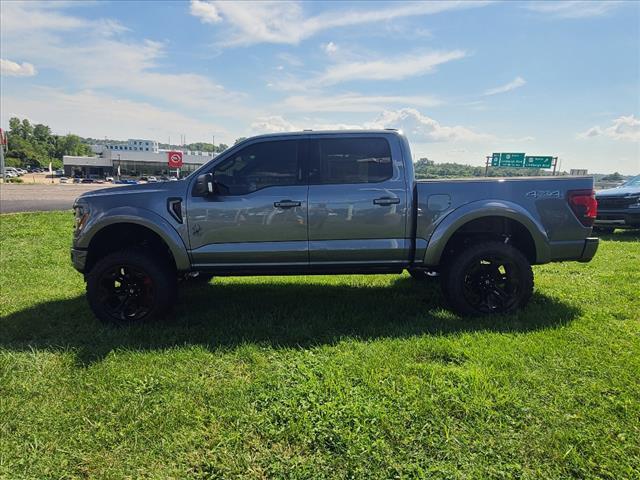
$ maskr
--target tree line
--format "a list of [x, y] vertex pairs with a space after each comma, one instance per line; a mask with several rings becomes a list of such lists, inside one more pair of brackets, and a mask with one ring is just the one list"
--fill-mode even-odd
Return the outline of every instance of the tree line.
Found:
[[[485, 177], [485, 166], [476, 166], [449, 162], [443, 163], [437, 163], [426, 158], [420, 158], [414, 165], [415, 174], [416, 178], [421, 179], [455, 178], [466, 177]], [[541, 169], [519, 168], [489, 167], [487, 174], [490, 177], [533, 176], [541, 175]]]
[[52, 134], [49, 126], [42, 124], [31, 124], [28, 119], [21, 119], [14, 117], [9, 120], [9, 129], [7, 135], [6, 165], [23, 168], [28, 166], [35, 167], [48, 167], [50, 161], [54, 168], [60, 168], [62, 164], [62, 156], [67, 155], [75, 155], [80, 156], [92, 154], [90, 147], [78, 136], [73, 134], [57, 135]]
[[[117, 144], [125, 142], [103, 139], [84, 138], [74, 134], [60, 135], [53, 135], [49, 126], [42, 124], [31, 124], [28, 119], [21, 119], [14, 117], [9, 120], [10, 129], [7, 133], [8, 147], [6, 154], [6, 166], [24, 167], [29, 166], [47, 167], [50, 161], [54, 168], [60, 168], [62, 164], [62, 156], [67, 155], [80, 156], [93, 155], [90, 145], [95, 144]], [[415, 170], [416, 178], [423, 179], [453, 178], [460, 177], [481, 177], [485, 175], [485, 167], [454, 163], [437, 163], [426, 158], [422, 158], [415, 163]], [[198, 142], [179, 146], [160, 143], [158, 147], [166, 149], [176, 148], [197, 151], [221, 153], [227, 149], [229, 145], [203, 142]], [[488, 171], [488, 176], [519, 176], [540, 175], [541, 171], [537, 169], [513, 168], [501, 168], [491, 167]], [[235, 141], [235, 145], [246, 138], [241, 136]]]

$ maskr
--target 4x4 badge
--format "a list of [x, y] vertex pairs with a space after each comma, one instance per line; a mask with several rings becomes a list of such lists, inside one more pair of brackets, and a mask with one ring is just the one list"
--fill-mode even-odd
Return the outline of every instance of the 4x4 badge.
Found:
[[561, 195], [559, 190], [550, 191], [548, 190], [537, 190], [539, 191], [534, 190], [527, 193], [526, 192], [526, 197], [533, 198], [561, 198]]

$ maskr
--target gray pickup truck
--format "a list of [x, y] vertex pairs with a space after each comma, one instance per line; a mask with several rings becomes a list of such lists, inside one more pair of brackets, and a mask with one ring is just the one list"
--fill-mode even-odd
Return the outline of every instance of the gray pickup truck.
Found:
[[417, 181], [414, 176], [412, 157], [407, 139], [397, 130], [286, 133], [254, 137], [237, 144], [181, 181], [109, 188], [85, 193], [75, 201], [75, 230], [71, 255], [74, 267], [86, 277], [88, 302], [98, 319], [117, 323], [152, 319], [164, 315], [175, 301], [179, 279], [208, 280], [213, 276], [325, 274], [400, 274], [406, 269], [417, 281], [439, 276], [447, 305], [462, 316], [512, 312], [528, 303], [533, 287], [532, 264], [571, 260], [589, 262], [598, 248], [598, 239], [590, 237], [597, 207], [591, 177], [559, 177]]

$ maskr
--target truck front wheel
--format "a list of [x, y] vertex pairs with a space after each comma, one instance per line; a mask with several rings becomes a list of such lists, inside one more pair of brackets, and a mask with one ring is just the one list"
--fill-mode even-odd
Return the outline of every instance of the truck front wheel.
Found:
[[168, 265], [145, 252], [135, 249], [130, 249], [111, 253], [98, 261], [87, 276], [87, 297], [90, 307], [97, 318], [105, 323], [128, 324], [154, 320], [164, 315], [170, 308], [176, 293], [176, 280]]
[[517, 309], [524, 307], [531, 297], [533, 289], [533, 273], [529, 261], [519, 250], [510, 245], [499, 242], [483, 242], [469, 247], [455, 255], [445, 268], [442, 280], [442, 288], [445, 298], [454, 311], [463, 316], [471, 316], [512, 312]]

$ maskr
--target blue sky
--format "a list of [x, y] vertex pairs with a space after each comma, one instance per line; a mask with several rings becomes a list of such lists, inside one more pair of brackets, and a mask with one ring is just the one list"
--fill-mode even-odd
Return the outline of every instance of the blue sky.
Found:
[[620, 171], [629, 174], [640, 172], [640, 3], [636, 2], [401, 2], [318, 2], [260, 3], [193, 0], [189, 2], [1, 2], [1, 124], [5, 129], [11, 116], [27, 117], [34, 122], [49, 124], [57, 134], [71, 132], [91, 137], [171, 139], [175, 144], [183, 133], [187, 140], [232, 143], [236, 137], [276, 131], [336, 128], [401, 128], [407, 133], [416, 157], [479, 164], [494, 150], [560, 156], [562, 168], [587, 168], [593, 172]]

